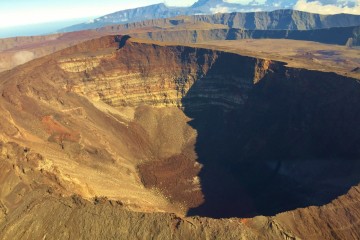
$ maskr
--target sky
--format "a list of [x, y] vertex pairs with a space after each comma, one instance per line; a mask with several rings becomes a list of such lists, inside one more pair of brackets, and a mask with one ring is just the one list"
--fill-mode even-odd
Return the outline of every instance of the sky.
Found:
[[[163, 2], [170, 6], [190, 6], [197, 0], [0, 0], [0, 29], [9, 28], [17, 26], [31, 25], [48, 22], [57, 22], [72, 19], [77, 19], [94, 18], [124, 9], [134, 8], [148, 5]], [[360, 0], [298, 0], [294, 8], [300, 10], [326, 14], [333, 14], [342, 12], [347, 13], [360, 14]], [[253, 0], [226, 0], [225, 1], [245, 4]], [[266, 0], [256, 0], [259, 2], [265, 2]], [[286, 0], [278, 0], [281, 1], [288, 1]], [[267, 0], [268, 1], [275, 1], [273, 0]]]
[[[59, 0], [0, 0], [0, 28], [49, 22], [61, 21], [67, 19], [72, 19], [90, 17], [97, 17], [121, 10], [126, 9], [139, 7], [157, 3], [164, 2], [163, 0]], [[180, 6], [188, 6], [194, 3], [197, 0], [166, 0], [167, 5]]]

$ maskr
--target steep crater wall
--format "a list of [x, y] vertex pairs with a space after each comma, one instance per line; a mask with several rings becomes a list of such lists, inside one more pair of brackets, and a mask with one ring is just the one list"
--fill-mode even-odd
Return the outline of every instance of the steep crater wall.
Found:
[[[356, 104], [360, 99], [360, 88], [357, 80], [329, 73], [287, 68], [281, 63], [210, 50], [181, 47], [166, 47], [130, 42], [106, 60], [102, 59], [99, 65], [93, 69], [76, 73], [82, 76], [83, 82], [74, 82], [73, 89], [86, 95], [97, 96], [102, 100], [114, 106], [136, 105], [145, 104], [155, 106], [180, 106], [191, 119], [189, 123], [198, 133], [195, 145], [198, 160], [203, 166], [199, 176], [205, 200], [200, 207], [190, 210], [189, 214], [197, 214], [215, 217], [270, 215], [287, 210], [313, 205], [322, 205], [343, 194], [360, 180], [355, 171], [359, 166], [359, 137], [360, 130], [356, 125], [360, 112]], [[140, 168], [147, 176], [151, 172], [155, 174], [173, 166], [178, 169], [177, 164], [165, 165], [158, 164]], [[151, 187], [161, 187], [152, 182]]]
[[[360, 87], [358, 80], [330, 73], [289, 68], [282, 63], [217, 51], [177, 46], [162, 46], [129, 41], [121, 49], [113, 37], [106, 37], [75, 46], [44, 59], [33, 61], [33, 68], [20, 67], [22, 74], [33, 79], [44, 78], [43, 74], [59, 88], [85, 96], [95, 101], [103, 101], [116, 108], [146, 105], [154, 107], [180, 107], [189, 119], [187, 124], [197, 132], [195, 139], [186, 141], [187, 145], [181, 152], [163, 159], [155, 159], [156, 163], [139, 164], [138, 168], [144, 185], [149, 188], [157, 188], [175, 202], [179, 198], [190, 210], [187, 214], [215, 217], [249, 217], [259, 215], [272, 215], [289, 210], [312, 205], [323, 205], [348, 191], [350, 187], [359, 184], [360, 129], [357, 123], [360, 118], [360, 110], [357, 104], [360, 100]], [[203, 197], [197, 194], [193, 197], [187, 186], [190, 181], [201, 188]], [[41, 92], [41, 86], [34, 86], [27, 90], [13, 86], [22, 91]], [[167, 132], [160, 129], [151, 133], [150, 143], [160, 131], [163, 137]], [[3, 97], [16, 104], [16, 99], [4, 92]], [[143, 128], [147, 129], [148, 123], [144, 119]], [[169, 121], [176, 118], [176, 110]], [[196, 155], [188, 154], [194, 148]], [[34, 73], [35, 68], [43, 69]]]
[[[193, 119], [189, 124], [198, 132], [196, 147], [199, 162], [204, 165], [199, 175], [203, 193], [206, 199], [203, 205], [190, 211], [190, 215], [205, 215], [214, 217], [272, 215], [295, 208], [325, 204], [348, 191], [350, 187], [359, 184], [359, 130], [356, 124], [360, 111], [356, 103], [359, 99], [359, 85], [357, 80], [333, 74], [278, 66], [280, 67], [269, 72], [248, 91], [246, 100], [229, 111], [225, 111], [223, 107], [216, 107], [204, 104], [202, 108], [194, 109], [192, 105], [193, 99], [183, 98], [183, 104], [186, 115]], [[197, 83], [190, 90], [188, 95], [197, 90]]]
[[[67, 87], [73, 91], [101, 100], [115, 107], [124, 106], [136, 106], [142, 104], [148, 104], [154, 106], [176, 106], [181, 107], [185, 96], [189, 99], [194, 97], [193, 105], [201, 105], [205, 102], [217, 105], [226, 106], [243, 104], [247, 95], [247, 91], [252, 88], [253, 84], [263, 77], [272, 65], [279, 65], [271, 61], [241, 56], [234, 54], [204, 49], [199, 49], [179, 46], [167, 47], [134, 42], [130, 42], [122, 48], [114, 51], [104, 50], [99, 50], [91, 56], [79, 54], [61, 57], [58, 61], [58, 65], [67, 76]], [[201, 85], [203, 82], [202, 88], [197, 91], [188, 92], [196, 82]]]

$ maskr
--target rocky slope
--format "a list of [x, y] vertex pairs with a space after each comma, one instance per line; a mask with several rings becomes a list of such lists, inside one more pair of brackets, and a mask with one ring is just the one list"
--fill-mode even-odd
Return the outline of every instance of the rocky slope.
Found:
[[118, 36], [109, 36], [82, 43], [43, 58], [37, 59], [0, 75], [1, 140], [0, 167], [0, 238], [5, 239], [36, 238], [62, 239], [91, 237], [128, 239], [145, 238], [166, 239], [170, 236], [175, 239], [191, 238], [208, 239], [357, 239], [359, 235], [359, 149], [359, 88], [358, 80], [330, 73], [290, 68], [279, 62], [212, 50], [177, 46], [163, 46], [131, 40], [124, 41]]

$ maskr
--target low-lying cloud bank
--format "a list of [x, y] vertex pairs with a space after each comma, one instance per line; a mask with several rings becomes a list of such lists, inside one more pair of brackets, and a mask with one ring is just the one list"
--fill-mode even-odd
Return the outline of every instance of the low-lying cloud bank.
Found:
[[[337, 14], [342, 13], [355, 14], [360, 15], [360, 0], [298, 0], [297, 2], [293, 1], [285, 0], [244, 0], [223, 0], [223, 4], [218, 4], [214, 7], [210, 8], [211, 13], [241, 12], [262, 11], [267, 11], [282, 8], [291, 8], [302, 11], [323, 14]], [[227, 5], [227, 3], [236, 3], [240, 5]]]
[[354, 6], [350, 7], [341, 3], [345, 2], [343, 1], [338, 1], [339, 4], [325, 4], [318, 1], [298, 0], [296, 4], [294, 5], [293, 9], [303, 11], [322, 14], [337, 14], [342, 13], [355, 14], [360, 15], [360, 0], [356, 0]]
[[229, 7], [218, 5], [216, 7], [212, 8], [210, 8], [210, 10], [213, 14], [220, 13], [240, 12], [252, 12], [267, 11], [262, 8], [258, 7], [259, 8], [237, 8]]

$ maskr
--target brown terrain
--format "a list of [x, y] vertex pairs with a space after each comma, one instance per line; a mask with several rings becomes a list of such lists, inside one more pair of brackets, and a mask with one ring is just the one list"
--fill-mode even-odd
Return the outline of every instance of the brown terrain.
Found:
[[202, 22], [196, 22], [190, 21], [189, 17], [182, 17], [171, 19], [156, 19], [137, 23], [127, 24], [105, 27], [95, 30], [87, 30], [75, 32], [52, 34], [54, 35], [19, 37], [0, 39], [0, 72], [10, 69], [16, 66], [37, 58], [47, 55], [74, 45], [84, 41], [112, 34], [138, 34], [152, 32], [178, 30], [190, 30], [201, 29], [206, 30], [227, 28], [227, 26], [220, 24], [213, 24]]
[[[293, 66], [323, 71], [329, 70], [354, 77], [358, 77], [358, 71], [351, 71], [360, 66], [358, 44], [353, 47], [345, 46], [350, 40], [359, 41], [350, 37], [359, 35], [359, 27], [343, 28], [326, 28], [324, 33], [314, 31], [313, 35], [301, 36], [305, 31], [299, 31], [301, 41], [296, 39], [296, 31], [293, 31], [295, 36], [285, 39], [287, 35], [291, 35], [292, 31], [266, 30], [259, 30], [258, 37], [256, 35], [256, 30], [249, 31], [241, 29], [230, 29], [227, 24], [209, 23], [209, 19], [199, 19], [189, 16], [181, 16], [173, 18], [148, 20], [140, 22], [102, 27], [98, 29], [49, 35], [45, 36], [23, 37], [0, 39], [0, 72], [7, 70], [36, 58], [44, 56], [85, 41], [103, 36], [117, 34], [127, 34], [139, 39], [162, 42], [168, 45], [177, 45], [198, 46], [239, 53], [244, 55], [277, 60], [287, 62]], [[334, 36], [344, 35], [343, 40], [333, 41]], [[318, 40], [312, 39], [314, 35], [326, 36]], [[352, 35], [347, 36], [348, 31], [353, 31]], [[232, 30], [237, 33], [228, 32]]]
[[0, 224], [0, 239], [360, 239], [360, 130], [358, 126], [360, 93], [360, 51], [356, 47], [290, 39], [252, 39], [246, 34], [231, 41], [223, 36], [229, 29], [228, 25], [193, 21], [191, 17], [178, 17], [171, 19], [159, 19], [92, 30], [43, 36], [0, 39]]
[[280, 39], [276, 40], [270, 39], [245, 39], [247, 40], [221, 41], [215, 41], [203, 42], [195, 45], [202, 47], [217, 49], [249, 56], [255, 56], [261, 58], [268, 58], [282, 62], [286, 62], [290, 67], [303, 68], [328, 72], [335, 72], [339, 74], [356, 78], [360, 77], [356, 71], [356, 69], [360, 64], [360, 53], [359, 49], [327, 44], [305, 41]]
[[[85, 34], [75, 40], [53, 42], [59, 49], [87, 39], [91, 39], [0, 73], [0, 105], [1, 111], [0, 130], [0, 239], [267, 239], [360, 239], [360, 199], [359, 172], [360, 142], [359, 113], [360, 89], [358, 73], [348, 71], [358, 63], [357, 51], [340, 46], [332, 48], [325, 44], [295, 42], [292, 50], [271, 49], [264, 40], [215, 41], [186, 46], [109, 36], [98, 38]], [[328, 72], [334, 58], [347, 59], [349, 66], [342, 64]], [[26, 43], [11, 42], [13, 49], [29, 48], [33, 41], [30, 37]], [[34, 48], [41, 48], [41, 43], [34, 39]], [[273, 43], [283, 45], [291, 40]]]

